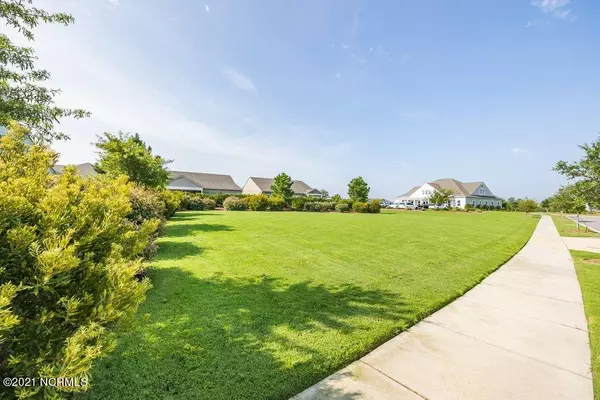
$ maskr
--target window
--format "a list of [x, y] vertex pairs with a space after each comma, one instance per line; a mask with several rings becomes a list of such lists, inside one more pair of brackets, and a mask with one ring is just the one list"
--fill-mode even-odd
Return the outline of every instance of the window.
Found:
[[478, 200], [478, 204], [481, 205], [482, 204], [481, 200]]
[[487, 201], [484, 201], [484, 205], [487, 205]]
[[485, 190], [484, 188], [480, 188], [479, 190], [479, 194], [481, 195], [485, 195]]
[[457, 206], [461, 206], [461, 201], [459, 200], [457, 200]]

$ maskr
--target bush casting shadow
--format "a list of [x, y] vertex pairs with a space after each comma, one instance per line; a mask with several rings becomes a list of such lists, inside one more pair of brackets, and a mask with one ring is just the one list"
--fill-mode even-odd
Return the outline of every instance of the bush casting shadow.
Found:
[[365, 289], [352, 285], [329, 287], [303, 282], [289, 285], [265, 276], [235, 279], [216, 276], [209, 279], [200, 279], [188, 272], [177, 268], [149, 269], [154, 288], [149, 292], [147, 301], [138, 314], [133, 330], [122, 336], [115, 352], [95, 367], [90, 398], [130, 398], [139, 399], [162, 398], [201, 399], [283, 399], [298, 393], [364, 353], [367, 349], [345, 354], [345, 361], [336, 361], [312, 347], [293, 342], [283, 333], [291, 331], [309, 334], [319, 330], [335, 330], [342, 333], [363, 329], [347, 323], [346, 318], [365, 316], [396, 321], [404, 319], [405, 306], [396, 293]]

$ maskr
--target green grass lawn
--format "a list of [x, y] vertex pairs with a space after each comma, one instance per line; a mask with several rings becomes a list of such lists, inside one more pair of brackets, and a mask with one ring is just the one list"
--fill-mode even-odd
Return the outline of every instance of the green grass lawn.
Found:
[[571, 220], [566, 217], [562, 217], [558, 215], [552, 215], [552, 218], [558, 231], [561, 236], [568, 237], [596, 237], [600, 235], [592, 231], [588, 230], [584, 227], [580, 225], [578, 230], [575, 222]]
[[90, 399], [156, 399], [169, 398], [192, 399], [286, 399], [351, 362], [463, 293], [506, 261], [526, 243], [539, 220], [521, 213], [490, 212], [481, 214], [469, 213], [413, 212], [372, 214], [233, 212], [181, 212], [168, 224], [167, 235], [160, 239], [159, 253], [149, 272], [153, 286], [130, 331], [120, 336], [116, 351], [94, 368]]
[[592, 372], [594, 380], [594, 387], [595, 399], [600, 400], [600, 264], [587, 262], [586, 260], [593, 259], [600, 260], [600, 254], [596, 253], [580, 251], [570, 251], [574, 260], [578, 278], [582, 291], [590, 338], [590, 344], [592, 355]]

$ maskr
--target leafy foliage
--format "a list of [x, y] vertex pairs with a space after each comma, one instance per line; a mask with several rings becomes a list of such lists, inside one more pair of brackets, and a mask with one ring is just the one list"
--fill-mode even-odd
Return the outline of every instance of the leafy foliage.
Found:
[[582, 198], [584, 202], [595, 208], [600, 207], [600, 138], [590, 144], [586, 143], [578, 147], [584, 151], [584, 155], [579, 161], [568, 163], [564, 161], [560, 161], [555, 165], [554, 170], [568, 179], [577, 179], [574, 189], [577, 193], [577, 197]]
[[269, 197], [263, 194], [257, 194], [255, 195], [248, 196], [247, 200], [248, 204], [248, 208], [253, 211], [266, 211], [269, 205]]
[[359, 176], [359, 177], [352, 179], [348, 185], [348, 197], [354, 201], [367, 202], [370, 190], [369, 186], [367, 184], [363, 178]]
[[269, 211], [281, 211], [284, 209], [285, 205], [285, 201], [282, 197], [272, 196], [268, 198]]
[[353, 211], [360, 213], [368, 213], [369, 211], [369, 206], [367, 202], [363, 202], [358, 201], [354, 202], [352, 207]]
[[273, 195], [283, 198], [288, 204], [292, 198], [294, 193], [292, 189], [292, 185], [293, 183], [290, 176], [283, 172], [276, 176], [273, 183], [270, 188]]
[[[11, 120], [19, 121], [24, 124], [30, 129], [28, 136], [37, 142], [42, 141], [50, 142], [55, 139], [66, 139], [67, 135], [54, 131], [54, 124], [64, 117], [72, 116], [76, 118], [81, 118], [89, 116], [89, 112], [81, 109], [71, 109], [55, 106], [54, 98], [61, 91], [47, 87], [44, 83], [50, 79], [50, 75], [48, 71], [35, 68], [36, 57], [32, 48], [17, 46], [3, 32], [0, 36], [0, 125], [7, 126]], [[2, 0], [0, 4], [0, 20], [5, 24], [15, 29], [29, 41], [34, 41], [33, 29], [41, 23], [56, 23], [67, 25], [74, 22], [74, 18], [70, 14], [60, 13], [51, 13], [31, 6], [33, 0]]]
[[246, 204], [244, 200], [240, 198], [232, 196], [229, 197], [224, 200], [223, 204], [224, 208], [229, 211], [243, 211], [247, 208]]
[[373, 200], [369, 202], [369, 210], [367, 210], [371, 213], [380, 213], [381, 207], [381, 205], [380, 200]]
[[548, 205], [550, 209], [555, 212], [570, 212], [581, 213], [585, 211], [585, 201], [579, 192], [579, 188], [575, 185], [570, 185], [560, 188], [557, 193], [548, 199]]
[[338, 203], [340, 203], [342, 200], [342, 196], [338, 194], [336, 194], [331, 197], [331, 201]]
[[313, 199], [310, 198], [305, 196], [300, 196], [296, 197], [293, 197], [291, 201], [291, 206], [292, 210], [297, 211], [304, 211], [304, 209], [305, 203], [309, 202], [313, 202]]
[[336, 203], [335, 210], [338, 212], [348, 212], [350, 209], [348, 205], [349, 204], [339, 203], [337, 205]]
[[539, 206], [537, 202], [533, 199], [528, 199], [527, 198], [519, 200], [518, 205], [518, 209], [519, 211], [529, 213], [538, 210]]
[[321, 193], [323, 199], [328, 199], [329, 197], [329, 192], [327, 190], [323, 189], [319, 189], [319, 190]]
[[205, 210], [214, 210], [216, 207], [216, 202], [214, 199], [208, 198], [204, 198], [201, 200], [204, 207], [202, 208]]
[[[57, 159], [56, 153], [41, 145], [27, 146], [24, 141], [27, 130], [12, 121], [8, 133], [0, 139], [0, 267], [0, 373], [4, 377], [38, 377], [43, 376], [87, 378], [93, 362], [108, 351], [110, 342], [108, 333], [124, 320], [132, 316], [144, 298], [149, 285], [148, 281], [135, 279], [142, 266], [140, 256], [160, 222], [154, 219], [141, 222], [138, 226], [125, 218], [132, 214], [130, 200], [132, 185], [123, 177], [115, 179], [103, 177], [82, 180], [74, 167], [67, 167], [61, 176], [51, 176], [48, 171]], [[82, 390], [86, 387], [29, 387], [13, 388], [1, 386], [0, 397], [59, 397], [61, 393]]]
[[184, 200], [185, 196], [183, 192], [166, 190], [162, 190], [160, 193], [161, 198], [165, 205], [165, 217], [168, 219], [175, 215], [176, 211], [182, 207]]
[[454, 195], [454, 191], [450, 189], [442, 188], [435, 190], [433, 194], [429, 197], [429, 202], [434, 204], [439, 207], [449, 202], [451, 196]]
[[100, 160], [95, 166], [96, 169], [110, 176], [115, 177], [119, 175], [123, 175], [128, 176], [129, 180], [145, 187], [162, 189], [166, 186], [169, 180], [169, 173], [165, 167], [172, 162], [152, 153], [152, 148], [142, 141], [138, 133], [132, 134], [120, 132], [116, 135], [107, 132], [98, 137], [98, 141], [94, 144], [99, 151]]

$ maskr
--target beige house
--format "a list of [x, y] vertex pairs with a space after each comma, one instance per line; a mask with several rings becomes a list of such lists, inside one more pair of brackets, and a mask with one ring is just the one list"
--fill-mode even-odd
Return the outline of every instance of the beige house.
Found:
[[170, 171], [171, 178], [166, 188], [172, 190], [195, 192], [210, 194], [222, 193], [225, 194], [241, 194], [243, 189], [238, 186], [230, 175], [214, 174], [192, 172], [180, 171]]
[[[274, 182], [274, 178], [268, 178], [250, 177], [242, 189], [242, 194], [262, 194], [271, 195], [271, 186]], [[322, 193], [317, 189], [312, 188], [302, 181], [296, 180], [292, 182], [292, 191], [294, 192], [294, 196], [305, 196], [322, 197]]]
[[450, 198], [447, 206], [454, 207], [464, 208], [467, 203], [475, 207], [479, 205], [482, 206], [502, 207], [502, 198], [495, 196], [486, 185], [483, 181], [471, 182], [463, 182], [450, 178], [446, 178], [430, 182], [414, 187], [404, 194], [395, 198], [394, 203], [401, 206], [406, 205], [411, 206], [424, 205], [428, 205], [430, 196], [437, 190], [442, 188], [452, 190], [453, 194]]
[[[80, 175], [84, 178], [90, 177], [94, 176], [98, 174], [91, 163], [81, 163], [83, 164], [73, 165], [78, 171]], [[50, 173], [60, 175], [64, 169], [68, 165], [59, 165], [57, 164], [50, 168]]]

